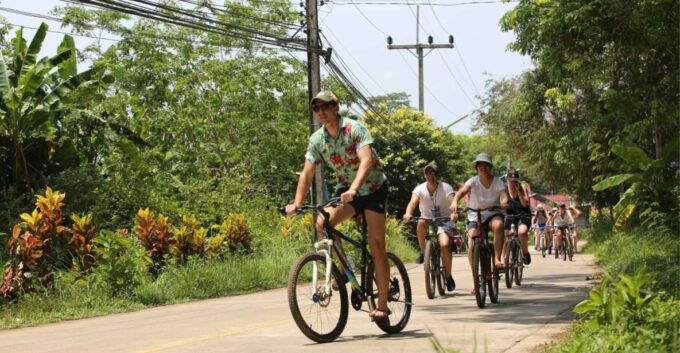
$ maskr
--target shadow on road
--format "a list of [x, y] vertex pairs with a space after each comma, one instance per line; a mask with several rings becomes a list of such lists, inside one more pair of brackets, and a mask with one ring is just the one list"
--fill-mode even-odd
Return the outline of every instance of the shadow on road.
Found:
[[[514, 286], [510, 289], [506, 288], [504, 278], [499, 281], [500, 291], [498, 304], [491, 304], [487, 298], [486, 307], [482, 309], [478, 308], [474, 300], [470, 300], [471, 294], [461, 292], [452, 298], [441, 298], [448, 301], [451, 305], [443, 305], [442, 301], [433, 300], [420, 304], [420, 309], [436, 315], [438, 319], [449, 321], [479, 323], [511, 323], [523, 325], [544, 324], [548, 322], [568, 322], [571, 316], [563, 314], [570, 311], [575, 305], [584, 299], [589, 288], [588, 284], [585, 280], [585, 275], [581, 273], [567, 274], [534, 276], [525, 279], [521, 286]], [[455, 302], [455, 297], [465, 297], [463, 301]]]
[[[330, 343], [342, 343], [359, 341], [366, 340], [384, 340], [395, 341], [412, 339], [427, 338], [432, 336], [432, 334], [428, 332], [423, 332], [423, 330], [406, 330], [396, 334], [392, 334], [372, 335], [368, 334], [364, 335], [342, 336], [336, 340]], [[308, 346], [319, 345], [316, 343], [309, 343]]]

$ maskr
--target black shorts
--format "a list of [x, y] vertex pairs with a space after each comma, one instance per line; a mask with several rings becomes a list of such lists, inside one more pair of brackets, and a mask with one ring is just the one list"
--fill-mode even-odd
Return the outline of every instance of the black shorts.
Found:
[[[384, 214], [386, 213], [387, 205], [388, 188], [386, 182], [378, 190], [370, 194], [362, 196], [358, 196], [352, 201], [350, 203], [354, 209], [356, 214], [363, 214], [365, 210], [370, 210], [379, 213]], [[347, 188], [338, 189], [337, 196], [338, 196], [347, 191]]]
[[[482, 220], [483, 225], [486, 230], [490, 232], [490, 228], [489, 225], [490, 221], [499, 216], [502, 218], [505, 216], [501, 213], [494, 213], [487, 218]], [[468, 231], [472, 229], [476, 229], [477, 227], [477, 221], [468, 221], [466, 225], [466, 230]]]
[[531, 228], [531, 219], [528, 217], [521, 217], [517, 218], [513, 217], [506, 217], [505, 220], [504, 229], [506, 230], [510, 230], [511, 228], [511, 224], [514, 222], [517, 230], [521, 224], [523, 224], [529, 228]]

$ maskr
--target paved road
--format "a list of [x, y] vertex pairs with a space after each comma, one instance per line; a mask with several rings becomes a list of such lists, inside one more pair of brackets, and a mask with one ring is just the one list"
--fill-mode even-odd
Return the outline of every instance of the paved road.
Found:
[[492, 304], [483, 309], [478, 309], [473, 295], [469, 294], [471, 279], [466, 259], [461, 256], [454, 257], [454, 273], [458, 286], [454, 295], [428, 300], [425, 294], [422, 266], [408, 265], [411, 279], [415, 306], [408, 326], [402, 334], [387, 336], [368, 320], [367, 313], [350, 311], [349, 323], [337, 342], [321, 345], [311, 342], [299, 332], [289, 314], [285, 289], [278, 289], [257, 293], [154, 308], [141, 311], [59, 323], [30, 328], [0, 331], [0, 352], [293, 352], [434, 352], [429, 338], [432, 331], [445, 347], [458, 349], [464, 352], [473, 352], [476, 343], [478, 352], [527, 352], [530, 348], [554, 339], [553, 335], [563, 330], [571, 320], [570, 309], [585, 297], [590, 284], [584, 278], [597, 270], [590, 255], [577, 254], [573, 262], [565, 262], [551, 258], [544, 259], [534, 252], [532, 265], [525, 271], [523, 286], [507, 289], [502, 281], [498, 304]]

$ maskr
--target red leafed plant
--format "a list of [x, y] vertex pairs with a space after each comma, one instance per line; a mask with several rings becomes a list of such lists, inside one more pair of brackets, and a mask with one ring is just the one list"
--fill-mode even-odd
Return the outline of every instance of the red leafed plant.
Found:
[[67, 232], [71, 234], [71, 238], [68, 241], [70, 249], [73, 251], [72, 266], [72, 270], [80, 272], [85, 272], [90, 270], [95, 260], [92, 241], [96, 235], [96, 228], [93, 223], [91, 214], [80, 216], [75, 214], [70, 217], [74, 222], [72, 227]]
[[143, 210], [141, 208], [135, 217], [135, 230], [139, 238], [142, 245], [146, 250], [153, 263], [151, 270], [154, 274], [158, 270], [165, 264], [167, 255], [175, 243], [174, 235], [170, 228], [173, 226], [169, 223], [167, 218], [160, 213], [156, 220], [153, 213], [147, 208]]
[[67, 230], [63, 225], [62, 207], [65, 194], [54, 191], [48, 187], [43, 195], [37, 195], [36, 207], [31, 214], [25, 213], [20, 216], [22, 222], [14, 226], [7, 247], [9, 259], [5, 267], [2, 285], [0, 285], [0, 295], [6, 298], [15, 296], [18, 290], [28, 290], [36, 277], [43, 284], [50, 282], [52, 278], [54, 269], [59, 261], [57, 244], [63, 240], [61, 236]]

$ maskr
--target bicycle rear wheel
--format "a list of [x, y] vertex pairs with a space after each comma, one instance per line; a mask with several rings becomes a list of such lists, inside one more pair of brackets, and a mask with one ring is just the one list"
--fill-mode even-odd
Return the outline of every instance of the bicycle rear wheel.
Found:
[[504, 269], [506, 288], [512, 288], [513, 283], [513, 279], [514, 271], [513, 273], [514, 261], [514, 245], [512, 241], [508, 245], [508, 250], [504, 259], [505, 263], [505, 271]]
[[515, 284], [520, 287], [523, 275], [523, 269], [524, 265], [523, 260], [523, 255], [524, 255], [521, 250], [521, 246], [519, 243], [515, 243], [515, 249], [516, 251], [514, 273], [515, 280]]
[[[316, 342], [322, 343], [334, 341], [343, 331], [347, 322], [348, 312], [347, 290], [345, 285], [338, 286], [338, 290], [331, 289], [327, 294], [325, 286], [326, 260], [323, 255], [313, 253], [301, 256], [294, 265], [291, 271], [288, 282], [288, 300], [291, 313], [295, 322], [304, 335]], [[330, 277], [338, 283], [343, 283], [337, 267], [333, 263]], [[315, 271], [317, 278], [316, 284], [312, 281]]]
[[493, 244], [490, 244], [488, 248], [489, 250], [487, 266], [491, 266], [490, 267], [487, 273], [491, 273], [491, 278], [487, 282], [489, 297], [491, 303], [498, 303], [499, 285], [500, 271], [496, 268], [495, 263], [495, 256]]
[[[388, 320], [382, 321], [376, 321], [377, 326], [386, 333], [397, 333], [402, 331], [406, 326], [409, 320], [412, 307], [412, 296], [409, 277], [406, 269], [401, 260], [395, 254], [387, 252], [388, 265], [390, 270], [389, 280], [388, 297], [387, 305], [391, 313]], [[377, 307], [378, 296], [377, 285], [374, 278], [374, 267], [373, 262], [370, 262], [367, 269], [367, 276], [366, 289], [367, 293], [371, 293], [369, 300], [371, 301], [369, 306], [371, 309]]]
[[484, 308], [486, 299], [486, 279], [484, 271], [484, 262], [488, 263], [488, 260], [485, 255], [479, 244], [475, 243], [473, 250], [473, 260], [472, 269], [473, 279], [473, 283], [475, 294], [476, 301], [479, 308]]
[[433, 299], [435, 294], [435, 288], [438, 275], [436, 272], [438, 267], [433, 254], [434, 247], [431, 241], [427, 240], [425, 248], [424, 257], [425, 286], [427, 296], [429, 299]]

